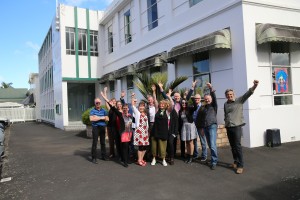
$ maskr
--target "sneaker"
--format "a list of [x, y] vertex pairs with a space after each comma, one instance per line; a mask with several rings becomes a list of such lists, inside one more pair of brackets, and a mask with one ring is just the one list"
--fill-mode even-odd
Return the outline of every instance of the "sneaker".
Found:
[[204, 162], [207, 160], [206, 156], [205, 158], [201, 158], [201, 160], [199, 161]]
[[108, 161], [110, 159], [108, 157], [104, 156], [101, 158], [103, 161]]
[[215, 170], [216, 168], [216, 164], [215, 166], [214, 164], [210, 166], [210, 168], [211, 170]]
[[163, 159], [162, 165], [166, 167], [167, 165], [167, 163], [165, 159]]
[[95, 159], [92, 159], [92, 163], [97, 164], [98, 164], [97, 159], [93, 158]]
[[243, 168], [237, 168], [236, 173], [237, 174], [242, 174], [243, 172]]
[[153, 167], [156, 163], [156, 159], [154, 158], [153, 158], [151, 164]]

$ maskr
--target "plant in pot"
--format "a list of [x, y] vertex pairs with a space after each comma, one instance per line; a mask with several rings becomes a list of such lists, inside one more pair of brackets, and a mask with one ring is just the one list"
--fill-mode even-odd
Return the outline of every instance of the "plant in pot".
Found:
[[[89, 118], [90, 114], [90, 111], [95, 107], [90, 107], [92, 108], [89, 108], [83, 112], [82, 117], [82, 123], [86, 125], [86, 133], [88, 138], [92, 138], [92, 124]], [[103, 105], [100, 107], [104, 109], [107, 111], [106, 107], [107, 106]]]
[[94, 107], [90, 108], [89, 108], [83, 112], [82, 117], [82, 123], [86, 125], [86, 133], [88, 138], [92, 138], [92, 127], [91, 123], [92, 124], [89, 118], [90, 114], [90, 112], [93, 108]]

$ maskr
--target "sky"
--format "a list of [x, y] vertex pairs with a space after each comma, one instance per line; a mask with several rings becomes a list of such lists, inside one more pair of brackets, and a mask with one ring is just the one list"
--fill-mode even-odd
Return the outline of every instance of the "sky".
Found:
[[[0, 33], [0, 84], [3, 82], [8, 83], [12, 83], [11, 87], [18, 88], [25, 88], [30, 89], [30, 85], [28, 82], [30, 73], [38, 73], [38, 53], [48, 31], [52, 20], [55, 15], [56, 7], [56, 0], [2, 0], [0, 7], [0, 26], [1, 24]], [[113, 0], [58, 0], [58, 3], [85, 8], [92, 10], [105, 10]]]

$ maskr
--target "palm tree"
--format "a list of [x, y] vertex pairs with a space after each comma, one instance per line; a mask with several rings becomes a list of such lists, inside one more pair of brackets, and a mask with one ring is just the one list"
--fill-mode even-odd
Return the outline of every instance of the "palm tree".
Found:
[[[172, 89], [174, 93], [174, 89], [183, 82], [189, 78], [185, 76], [182, 76], [176, 78], [176, 79], [168, 83], [166, 82], [168, 81], [167, 77], [167, 73], [155, 73], [150, 77], [145, 73], [138, 73], [140, 74], [136, 74], [136, 75], [138, 79], [137, 81], [134, 81], [134, 83], [137, 87], [145, 99], [147, 99], [147, 95], [152, 94], [152, 90], [151, 87], [153, 84], [157, 86], [155, 87], [159, 89], [158, 84], [160, 81], [163, 85], [164, 91], [167, 92], [168, 92], [169, 89]], [[157, 89], [156, 93], [157, 92], [156, 96], [158, 101], [162, 100], [163, 98], [158, 89]]]
[[1, 84], [1, 88], [7, 88], [12, 87], [10, 86], [14, 83], [8, 83], [2, 82]]

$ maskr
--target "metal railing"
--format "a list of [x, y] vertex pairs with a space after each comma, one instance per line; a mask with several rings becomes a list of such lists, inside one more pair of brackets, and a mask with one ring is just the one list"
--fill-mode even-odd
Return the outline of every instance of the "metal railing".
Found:
[[0, 117], [8, 119], [11, 123], [15, 122], [19, 122], [34, 121], [36, 120], [36, 113], [35, 108], [0, 108]]

